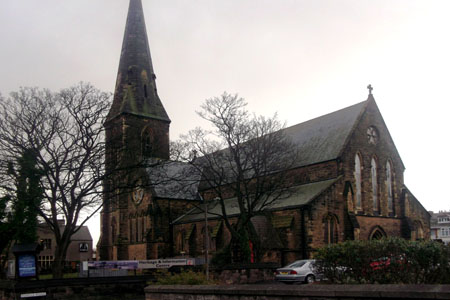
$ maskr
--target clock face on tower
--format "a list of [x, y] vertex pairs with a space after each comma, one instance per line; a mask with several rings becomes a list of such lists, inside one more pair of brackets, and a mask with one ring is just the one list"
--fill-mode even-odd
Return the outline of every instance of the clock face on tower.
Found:
[[133, 202], [137, 205], [138, 205], [142, 202], [144, 194], [144, 188], [142, 186], [138, 186], [134, 188], [132, 195]]
[[371, 126], [367, 129], [367, 133], [368, 143], [371, 144], [375, 145], [378, 141], [379, 137], [377, 129], [373, 126]]

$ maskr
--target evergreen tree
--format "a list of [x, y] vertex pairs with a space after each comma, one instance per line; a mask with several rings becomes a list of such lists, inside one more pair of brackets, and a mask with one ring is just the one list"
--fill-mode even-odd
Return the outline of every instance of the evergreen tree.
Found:
[[38, 212], [43, 196], [43, 191], [40, 185], [40, 177], [42, 176], [42, 172], [37, 167], [37, 163], [35, 155], [29, 150], [25, 150], [22, 156], [18, 160], [18, 171], [10, 170], [13, 172], [16, 179], [16, 198], [13, 204], [14, 216], [14, 224], [17, 229], [14, 239], [19, 243], [27, 244], [37, 242], [37, 236]]

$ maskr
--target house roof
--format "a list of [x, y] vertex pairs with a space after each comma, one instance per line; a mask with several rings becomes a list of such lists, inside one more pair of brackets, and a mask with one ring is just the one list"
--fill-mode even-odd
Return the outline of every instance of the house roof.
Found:
[[87, 226], [83, 226], [71, 237], [71, 241], [92, 241], [92, 237], [90, 233], [89, 229]]
[[[297, 186], [293, 188], [292, 192], [288, 197], [275, 200], [266, 210], [280, 210], [298, 207], [308, 204], [337, 181], [340, 177], [333, 179], [312, 183]], [[188, 223], [192, 222], [201, 221], [205, 219], [204, 207], [201, 205], [192, 209], [174, 221], [174, 224]], [[212, 200], [208, 202], [208, 219], [216, 219], [222, 217], [220, 202]], [[237, 198], [230, 198], [224, 200], [228, 217], [233, 217], [239, 215], [240, 211], [237, 202]]]
[[[93, 240], [89, 230], [88, 226], [81, 226], [81, 227], [76, 233], [71, 236], [71, 241], [91, 241]], [[53, 234], [53, 232], [50, 227], [47, 223], [41, 223], [39, 224], [38, 225], [38, 230], [41, 232], [45, 232]], [[61, 232], [65, 230], [65, 225], [61, 224], [59, 226]]]
[[369, 100], [367, 100], [348, 107], [313, 119], [284, 129], [285, 134], [290, 137], [295, 144], [298, 145], [299, 155], [297, 166], [302, 166], [332, 160], [338, 158], [359, 118], [363, 112]]

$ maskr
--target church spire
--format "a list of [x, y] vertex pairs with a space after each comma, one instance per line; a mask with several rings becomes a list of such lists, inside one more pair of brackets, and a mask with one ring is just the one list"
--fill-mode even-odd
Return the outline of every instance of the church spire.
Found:
[[157, 93], [154, 70], [152, 64], [145, 23], [142, 4], [141, 0], [130, 0], [128, 14], [122, 48], [113, 102], [108, 115], [107, 122], [122, 114], [128, 114], [170, 122], [170, 120], [161, 102]]

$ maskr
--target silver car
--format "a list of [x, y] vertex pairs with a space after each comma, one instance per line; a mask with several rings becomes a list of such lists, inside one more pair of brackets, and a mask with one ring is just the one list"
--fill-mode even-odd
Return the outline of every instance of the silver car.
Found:
[[275, 275], [275, 280], [285, 283], [291, 283], [298, 282], [311, 283], [322, 278], [322, 275], [318, 273], [315, 267], [315, 260], [298, 260], [282, 268], [277, 268]]

